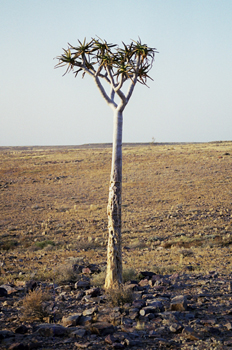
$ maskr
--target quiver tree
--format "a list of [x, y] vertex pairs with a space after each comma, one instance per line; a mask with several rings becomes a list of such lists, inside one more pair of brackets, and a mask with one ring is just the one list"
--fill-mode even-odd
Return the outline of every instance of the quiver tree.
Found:
[[[90, 75], [93, 79], [102, 96], [110, 107], [113, 109], [114, 117], [112, 161], [107, 211], [108, 217], [108, 228], [109, 232], [107, 254], [107, 268], [105, 284], [106, 289], [116, 288], [120, 287], [122, 280], [122, 263], [121, 240], [121, 196], [122, 174], [122, 136], [123, 112], [131, 97], [137, 81], [142, 84], [146, 85], [148, 77], [151, 81], [148, 73], [152, 66], [155, 54], [157, 52], [155, 48], [151, 48], [139, 41], [133, 41], [127, 46], [124, 42], [122, 49], [114, 44], [110, 44], [100, 39], [92, 39], [89, 43], [84, 40], [82, 44], [78, 39], [78, 46], [73, 46], [69, 44], [67, 49], [63, 49], [64, 53], [56, 58], [60, 61], [55, 67], [67, 67], [65, 74], [72, 71], [76, 77], [80, 72], [84, 78], [85, 74]], [[129, 82], [126, 92], [123, 92], [122, 88], [125, 82]], [[109, 93], [103, 86], [103, 81], [109, 84]], [[116, 102], [115, 97], [120, 102]]]

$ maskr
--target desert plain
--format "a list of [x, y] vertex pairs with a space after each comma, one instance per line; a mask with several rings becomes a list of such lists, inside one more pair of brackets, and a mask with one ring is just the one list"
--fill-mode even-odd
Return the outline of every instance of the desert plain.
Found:
[[[137, 298], [150, 293], [149, 288], [156, 288], [156, 297], [170, 299], [177, 295], [187, 296], [188, 304], [182, 311], [194, 315], [185, 322], [180, 315], [170, 321], [181, 326], [173, 328], [162, 315], [155, 314], [146, 318], [138, 309], [138, 317], [134, 317], [130, 327], [138, 330], [131, 343], [118, 338], [107, 341], [103, 336], [95, 339], [96, 333], [85, 327], [82, 338], [73, 336], [46, 338], [36, 338], [33, 328], [39, 322], [64, 324], [64, 316], [75, 313], [83, 299], [76, 297], [76, 309], [72, 298], [81, 291], [73, 284], [83, 280], [87, 282], [84, 289], [103, 288], [107, 241], [107, 216], [106, 212], [111, 162], [111, 145], [62, 146], [58, 147], [0, 147], [0, 286], [9, 292], [0, 297], [0, 329], [8, 333], [0, 335], [3, 348], [17, 349], [16, 343], [27, 349], [37, 348], [50, 349], [57, 343], [56, 347], [63, 349], [90, 348], [122, 348], [126, 347], [150, 349], [227, 349], [232, 347], [232, 153], [232, 142], [223, 142], [164, 144], [153, 143], [145, 144], [123, 144], [122, 225], [122, 252], [125, 283], [133, 285]], [[23, 317], [26, 296], [33, 292], [28, 293], [27, 287], [33, 280], [40, 289], [47, 287], [53, 291], [57, 321], [49, 317], [49, 311], [42, 321]], [[127, 324], [123, 320], [125, 310], [121, 310], [120, 323], [115, 321], [113, 327], [121, 327]], [[24, 325], [28, 328], [25, 334], [15, 332], [16, 328]], [[78, 329], [98, 321], [95, 310], [96, 319], [79, 325]], [[170, 304], [160, 313], [171, 313]], [[172, 289], [172, 282], [165, 284], [167, 279], [176, 280]], [[132, 304], [126, 303], [118, 306], [130, 308]], [[80, 267], [77, 274], [72, 269], [76, 265]], [[177, 288], [179, 278], [184, 288]], [[64, 300], [58, 298], [65, 289]], [[104, 292], [99, 292], [98, 298], [103, 299]], [[61, 302], [63, 309], [57, 306]]]

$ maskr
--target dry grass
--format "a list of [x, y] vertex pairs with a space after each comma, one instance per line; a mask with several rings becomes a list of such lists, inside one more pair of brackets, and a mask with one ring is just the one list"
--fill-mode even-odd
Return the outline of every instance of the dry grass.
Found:
[[22, 318], [21, 316], [22, 321], [31, 321], [35, 320], [44, 321], [42, 320], [50, 314], [45, 310], [46, 306], [46, 302], [50, 301], [51, 299], [51, 295], [49, 292], [45, 291], [40, 288], [33, 291], [30, 291], [28, 295], [23, 299], [22, 310]]

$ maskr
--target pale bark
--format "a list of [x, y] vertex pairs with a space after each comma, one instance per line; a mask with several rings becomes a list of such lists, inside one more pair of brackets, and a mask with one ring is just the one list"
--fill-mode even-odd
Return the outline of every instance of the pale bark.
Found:
[[107, 269], [105, 283], [105, 288], [108, 289], [116, 288], [120, 286], [122, 282], [122, 262], [121, 239], [121, 197], [122, 175], [122, 131], [123, 117], [122, 112], [116, 109], [114, 113], [114, 128], [113, 139], [112, 162], [110, 182], [109, 191], [109, 197], [107, 210], [108, 218], [108, 228], [109, 232], [107, 254]]

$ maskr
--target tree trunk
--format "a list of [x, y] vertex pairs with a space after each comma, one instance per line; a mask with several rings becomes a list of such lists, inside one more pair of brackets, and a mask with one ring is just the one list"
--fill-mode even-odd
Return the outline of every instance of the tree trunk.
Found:
[[122, 280], [122, 263], [121, 240], [121, 207], [122, 161], [122, 131], [123, 117], [122, 113], [117, 110], [114, 113], [114, 126], [113, 139], [112, 162], [110, 183], [109, 190], [109, 197], [107, 210], [108, 218], [108, 228], [109, 232], [107, 254], [107, 269], [105, 283], [105, 289], [109, 289], [116, 288], [120, 287]]

